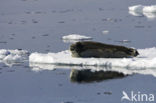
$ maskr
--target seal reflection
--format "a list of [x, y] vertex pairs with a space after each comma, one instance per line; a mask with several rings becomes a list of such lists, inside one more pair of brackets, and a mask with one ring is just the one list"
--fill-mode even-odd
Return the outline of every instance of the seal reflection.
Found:
[[70, 73], [70, 78], [71, 82], [83, 83], [87, 83], [96, 82], [94, 81], [98, 82], [111, 79], [122, 78], [127, 76], [127, 75], [121, 72], [113, 71], [107, 71], [101, 70], [97, 71], [93, 71], [90, 69], [86, 69], [82, 70], [72, 69]]

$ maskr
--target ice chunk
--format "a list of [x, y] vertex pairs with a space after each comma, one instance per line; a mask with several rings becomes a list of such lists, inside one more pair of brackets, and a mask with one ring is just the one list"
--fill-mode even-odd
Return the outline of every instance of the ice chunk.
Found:
[[4, 62], [6, 64], [17, 62], [22, 62], [27, 59], [28, 59], [28, 55], [29, 55], [28, 51], [24, 50], [20, 50], [16, 49], [17, 50], [12, 50], [0, 49], [0, 62]]
[[151, 12], [149, 13], [154, 12], [156, 12], [156, 5], [147, 6], [139, 5], [134, 5], [136, 6], [131, 6], [129, 7], [129, 11], [139, 12], [143, 13], [141, 12]]
[[89, 40], [93, 38], [87, 36], [76, 34], [69, 34], [71, 35], [63, 36], [62, 39], [67, 40]]
[[151, 19], [156, 18], [156, 5], [146, 6], [140, 5], [136, 5], [134, 6], [130, 6], [129, 9], [129, 13], [134, 16], [143, 16], [141, 15], [148, 17], [146, 18], [150, 18]]
[[92, 39], [92, 37], [84, 36], [85, 35], [73, 34], [69, 34], [71, 35], [64, 36], [62, 37], [63, 41], [63, 42], [68, 43], [74, 43], [79, 41], [90, 40]]
[[108, 30], [104, 30], [103, 32], [102, 30], [102, 34], [108, 34], [110, 32]]
[[156, 13], [156, 5], [153, 5], [149, 6], [144, 6], [143, 11], [143, 12]]
[[129, 11], [141, 12], [142, 14], [144, 6], [142, 5], [134, 5], [136, 6], [131, 6], [129, 7]]

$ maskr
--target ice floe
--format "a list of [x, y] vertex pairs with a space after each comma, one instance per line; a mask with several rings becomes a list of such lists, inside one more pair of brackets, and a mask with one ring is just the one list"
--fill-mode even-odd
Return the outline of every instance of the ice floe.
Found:
[[156, 49], [154, 46], [153, 48], [139, 49], [138, 48], [138, 52], [141, 54], [138, 57], [134, 58], [75, 58], [71, 57], [71, 54], [69, 50], [61, 51], [63, 52], [53, 53], [46, 53], [48, 54], [38, 53], [37, 52], [29, 54], [29, 52], [25, 50], [12, 50], [0, 49], [0, 62], [2, 62], [6, 64], [7, 65], [12, 66], [13, 64], [20, 63], [27, 61], [29, 61], [29, 65], [32, 69], [33, 71], [52, 70], [57, 69], [55, 68], [72, 69], [82, 70], [85, 69], [90, 69], [94, 71], [98, 71], [100, 70], [107, 71], [111, 71], [120, 72], [126, 74], [132, 74], [137, 73], [147, 75], [152, 75], [156, 77]]
[[61, 65], [66, 65], [70, 66], [74, 65], [79, 66], [99, 66], [116, 67], [132, 68], [137, 69], [152, 68], [156, 68], [156, 48], [154, 47], [152, 48], [142, 49], [138, 49], [138, 51], [140, 54], [138, 57], [134, 58], [73, 58], [71, 55], [70, 51], [68, 50], [56, 53], [50, 53], [46, 54], [38, 53], [32, 53], [29, 57], [29, 62], [37, 63]]
[[129, 13], [134, 16], [144, 16], [150, 19], [156, 18], [156, 5], [147, 6], [141, 5], [136, 5], [134, 6], [130, 6], [129, 9]]
[[93, 37], [83, 36], [85, 35], [73, 34], [69, 34], [71, 35], [63, 36], [62, 38], [64, 42], [74, 42], [87, 40], [91, 40], [92, 38]]
[[28, 55], [29, 55], [28, 51], [24, 50], [20, 50], [16, 49], [17, 50], [12, 50], [0, 49], [0, 62], [2, 62], [6, 64], [6, 65], [10, 65], [18, 62], [23, 62], [23, 61], [28, 59]]
[[122, 73], [126, 75], [129, 75], [137, 73], [138, 74], [148, 75], [152, 75], [156, 77], [156, 49], [154, 46], [153, 48], [139, 49], [138, 48], [138, 52], [141, 54], [138, 57], [134, 58], [123, 58], [117, 59], [109, 58], [111, 59], [97, 58], [75, 58], [71, 57], [71, 53], [68, 50], [56, 53], [50, 53], [46, 54], [38, 53], [32, 53], [29, 57], [29, 65], [32, 69], [34, 71], [39, 72], [37, 71], [48, 70], [53, 70], [58, 68], [67, 69], [74, 69], [79, 70], [90, 69], [94, 72], [95, 71], [100, 71], [102, 70], [108, 72], [106, 71], [110, 71]]

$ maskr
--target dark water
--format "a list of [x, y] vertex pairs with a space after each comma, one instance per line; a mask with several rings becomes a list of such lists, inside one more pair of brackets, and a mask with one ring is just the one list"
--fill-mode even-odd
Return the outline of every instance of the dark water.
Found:
[[[128, 13], [128, 7], [133, 5], [140, 4], [147, 5], [156, 4], [156, 0], [115, 0], [67, 0], [11, 0], [13, 1], [5, 0], [0, 0], [0, 49], [14, 49], [19, 48], [27, 50], [31, 52], [40, 52], [44, 53], [53, 52], [58, 52], [69, 48], [70, 43], [64, 43], [61, 38], [62, 36], [74, 33], [93, 37], [93, 41], [98, 41], [106, 43], [123, 45], [131, 47], [140, 48], [145, 48], [156, 47], [156, 34], [155, 36], [156, 28], [156, 19], [151, 20], [145, 17], [137, 17], [133, 16]], [[2, 63], [0, 65], [0, 103], [122, 103], [129, 103], [129, 101], [121, 101], [122, 91], [126, 91], [128, 93], [132, 92], [131, 91], [151, 94], [149, 93], [156, 94], [156, 90], [155, 88], [156, 82], [156, 78], [151, 75], [143, 75], [137, 74], [128, 76], [121, 78], [113, 78], [107, 80], [95, 81], [89, 83], [83, 82], [82, 83], [76, 82], [71, 82], [70, 77], [71, 68], [64, 69], [60, 68], [52, 71], [48, 70], [37, 72], [32, 71], [32, 68], [30, 68], [28, 62], [22, 64], [18, 64], [11, 67], [9, 67]], [[105, 30], [109, 30], [109, 33], [105, 35], [101, 32]], [[119, 42], [117, 41], [128, 40], [131, 41], [127, 43]]]

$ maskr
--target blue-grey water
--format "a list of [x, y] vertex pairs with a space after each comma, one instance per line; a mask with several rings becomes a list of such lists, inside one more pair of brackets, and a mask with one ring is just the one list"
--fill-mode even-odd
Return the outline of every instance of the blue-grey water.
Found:
[[[61, 38], [62, 36], [74, 33], [88, 36], [93, 37], [93, 40], [105, 43], [115, 44], [138, 48], [147, 48], [156, 47], [156, 19], [150, 19], [144, 16], [138, 17], [133, 16], [128, 13], [128, 7], [134, 5], [140, 4], [145, 5], [149, 5], [156, 4], [156, 0], [0, 0], [0, 49], [22, 49], [27, 50], [30, 52], [40, 52], [44, 53], [53, 52], [58, 52], [69, 48], [70, 43], [64, 43]], [[131, 101], [121, 101], [122, 91], [126, 91], [128, 94], [132, 91], [156, 95], [156, 78], [151, 75], [143, 75], [137, 74], [118, 79], [114, 79], [106, 80], [100, 82], [86, 83], [74, 83], [70, 81], [69, 75], [71, 70], [69, 69], [64, 69], [60, 68], [52, 71], [44, 70], [46, 71], [35, 72], [31, 70], [33, 68], [30, 68], [28, 62], [23, 63], [15, 65], [11, 67], [7, 66], [0, 62], [0, 103], [123, 103], [128, 103]], [[101, 34], [105, 30], [109, 30], [109, 34]], [[131, 42], [127, 43], [118, 42], [124, 40], [128, 40]], [[145, 103], [151, 103], [146, 101]]]

